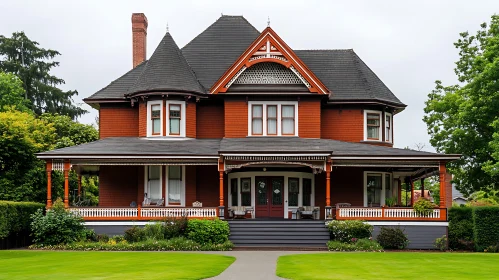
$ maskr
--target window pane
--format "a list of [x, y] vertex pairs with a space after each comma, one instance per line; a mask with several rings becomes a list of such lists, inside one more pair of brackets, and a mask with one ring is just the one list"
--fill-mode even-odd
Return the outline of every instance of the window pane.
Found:
[[305, 179], [304, 177], [303, 182], [303, 206], [311, 206], [311, 198], [312, 190], [311, 179]]
[[294, 105], [283, 105], [282, 108], [282, 117], [285, 118], [289, 117], [292, 118], [294, 117]]
[[288, 206], [298, 206], [299, 185], [299, 179], [297, 178], [289, 178], [288, 181]]
[[263, 108], [262, 110], [263, 106], [261, 105], [253, 105], [252, 108], [252, 117], [255, 118], [262, 118], [263, 116]]
[[161, 166], [149, 166], [148, 170], [149, 172], [149, 180], [158, 179], [160, 178], [160, 170]]
[[148, 184], [147, 197], [151, 199], [161, 199], [161, 191], [160, 182], [159, 177], [160, 179], [160, 174], [161, 166], [149, 166], [148, 169]]
[[167, 167], [169, 168], [168, 173], [170, 179], [176, 179], [181, 180], [182, 175], [181, 172], [182, 166], [178, 165], [171, 165]]
[[385, 137], [386, 141], [391, 141], [391, 118], [390, 116], [386, 116], [386, 133]]
[[273, 105], [268, 105], [267, 108], [267, 118], [277, 118], [277, 106]]
[[180, 117], [180, 113], [181, 107], [180, 105], [170, 105], [170, 116], [175, 117]]
[[278, 134], [277, 133], [277, 120], [275, 119], [268, 119], [267, 121], [268, 123], [267, 134], [272, 135]]
[[182, 175], [182, 171], [181, 173], [182, 167], [180, 166], [169, 166], [168, 169], [168, 177], [169, 175], [168, 182], [168, 203], [171, 204], [179, 204], [181, 203], [181, 199], [182, 181], [181, 179]]
[[238, 185], [237, 183], [238, 179], [231, 179], [231, 198], [232, 202], [231, 205], [234, 206], [238, 206]]
[[251, 193], [241, 193], [241, 206], [251, 206]]
[[159, 129], [161, 129], [160, 124], [161, 126], [160, 119], [158, 118], [156, 118], [152, 120], [153, 125], [152, 129], [152, 133], [155, 134], [159, 134], [161, 130]]
[[176, 118], [172, 119], [170, 119], [170, 134], [180, 134], [180, 119]]
[[278, 178], [274, 179], [271, 179], [272, 183], [272, 205], [282, 205], [283, 203], [283, 180], [281, 179], [276, 179]]
[[160, 105], [152, 105], [151, 108], [151, 118], [159, 118], [160, 116]]
[[295, 124], [294, 123], [294, 119], [283, 119], [282, 122], [282, 133], [285, 134], [294, 134], [294, 128]]
[[367, 137], [371, 139], [379, 139], [379, 127], [369, 126], [367, 128]]
[[380, 206], [381, 200], [380, 201], [381, 196], [382, 186], [382, 178], [381, 174], [368, 174], [367, 177], [367, 197], [368, 205], [369, 207], [374, 206]]
[[389, 174], [385, 174], [385, 200], [386, 198], [390, 198], [392, 197], [391, 182], [391, 176]]
[[252, 134], [263, 134], [263, 123], [262, 119], [253, 119], [252, 124]]

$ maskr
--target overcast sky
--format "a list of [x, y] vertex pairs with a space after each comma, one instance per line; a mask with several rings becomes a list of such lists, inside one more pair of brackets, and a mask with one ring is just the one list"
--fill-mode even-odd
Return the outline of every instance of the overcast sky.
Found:
[[[499, 1], [333, 1], [269, 1], [186, 1], [17, 1], [0, 1], [0, 34], [9, 36], [16, 31], [24, 31], [30, 39], [37, 41], [42, 47], [58, 50], [62, 55], [56, 59], [62, 64], [52, 72], [67, 82], [63, 89], [76, 89], [79, 93], [76, 102], [81, 103], [81, 99], [89, 96], [132, 68], [131, 13], [144, 12], [149, 20], [147, 53], [149, 58], [165, 33], [168, 22], [170, 32], [178, 45], [182, 47], [219, 18], [222, 13], [228, 15], [242, 15], [259, 30], [265, 29], [270, 16], [271, 26], [292, 49], [353, 49], [408, 108], [394, 117], [395, 147], [413, 146], [417, 143], [426, 143], [425, 150], [433, 151], [428, 142], [429, 137], [422, 119], [424, 104], [428, 94], [434, 87], [434, 81], [438, 79], [446, 84], [455, 83], [454, 63], [459, 57], [453, 45], [462, 31], [476, 32], [481, 22], [489, 22], [492, 14], [499, 13]], [[85, 104], [81, 105], [90, 112], [79, 120], [84, 123], [93, 123], [98, 112]]]

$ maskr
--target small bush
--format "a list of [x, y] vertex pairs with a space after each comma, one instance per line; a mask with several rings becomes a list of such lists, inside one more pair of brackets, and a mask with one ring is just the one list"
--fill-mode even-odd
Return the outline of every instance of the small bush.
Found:
[[484, 251], [484, 252], [493, 253], [499, 253], [499, 244], [495, 245], [492, 245], [487, 247]]
[[126, 241], [124, 236], [122, 235], [116, 235], [111, 238], [109, 239], [111, 239], [118, 243], [125, 241]]
[[156, 223], [152, 224], [146, 224], [146, 226], [144, 228], [144, 232], [145, 238], [147, 238], [157, 240], [161, 240], [165, 239], [165, 228], [162, 223]]
[[95, 237], [97, 238], [97, 242], [104, 242], [104, 243], [108, 242], [110, 238], [109, 237], [107, 234], [99, 234]]
[[414, 203], [413, 207], [414, 211], [419, 215], [424, 217], [429, 215], [437, 205], [434, 204], [430, 201], [422, 197], [421, 197]]
[[164, 237], [167, 239], [178, 237], [185, 236], [188, 224], [188, 218], [184, 216], [180, 218], [167, 218], [165, 219], [163, 224], [164, 230]]
[[480, 252], [484, 251], [487, 247], [497, 245], [499, 242], [499, 207], [495, 206], [489, 206], [487, 207], [477, 207], [473, 208], [473, 230], [475, 245], [476, 250]]
[[448, 242], [447, 236], [443, 235], [445, 236], [439, 237], [441, 238], [436, 238], [434, 242], [434, 247], [439, 250], [441, 251], [445, 251], [447, 250], [447, 246]]
[[137, 226], [133, 226], [132, 228], [127, 229], [124, 233], [124, 239], [128, 242], [139, 242], [145, 240], [145, 233], [144, 229]]
[[383, 249], [379, 243], [373, 240], [369, 239], [359, 239], [354, 242], [329, 241], [327, 244], [329, 252], [330, 251], [355, 251], [376, 252], [381, 252], [384, 250]]
[[381, 246], [385, 249], [403, 249], [407, 247], [409, 243], [409, 241], [406, 235], [402, 229], [398, 228], [381, 227], [379, 235], [377, 236], [377, 240]]
[[328, 229], [331, 234], [331, 239], [336, 240], [342, 242], [349, 242], [353, 238], [361, 239], [366, 238], [370, 238], [373, 230], [373, 226], [366, 223], [367, 222], [356, 220], [348, 220], [344, 221], [332, 220], [328, 225]]
[[448, 228], [449, 248], [455, 250], [474, 250], [473, 223], [473, 219], [472, 212], [473, 208], [469, 207], [451, 207], [448, 211], [449, 224]]
[[222, 244], [228, 241], [228, 239], [230, 232], [229, 226], [227, 222], [218, 219], [212, 220], [200, 220], [194, 219], [188, 221], [187, 230], [187, 238], [188, 238], [200, 244]]
[[97, 235], [93, 229], [84, 229], [82, 232], [81, 240], [83, 241], [87, 241], [96, 242], [98, 241], [97, 236]]
[[85, 231], [84, 221], [82, 217], [64, 208], [64, 204], [60, 198], [58, 198], [51, 209], [47, 211], [45, 216], [43, 209], [39, 209], [31, 216], [32, 220], [31, 225], [33, 240], [35, 244], [52, 245], [71, 243], [77, 241], [86, 236]]

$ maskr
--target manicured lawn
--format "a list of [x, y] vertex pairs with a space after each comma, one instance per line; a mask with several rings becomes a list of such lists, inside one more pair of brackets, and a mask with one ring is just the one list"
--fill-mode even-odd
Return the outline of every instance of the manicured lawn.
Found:
[[0, 279], [149, 279], [202, 279], [218, 275], [234, 262], [234, 257], [218, 255], [187, 253], [153, 252], [56, 252], [20, 250], [16, 251], [0, 251]]
[[331, 253], [282, 256], [278, 259], [277, 268], [277, 275], [289, 279], [440, 279], [497, 279], [499, 272], [499, 254], [469, 253], [421, 253], [417, 252], [397, 253]]

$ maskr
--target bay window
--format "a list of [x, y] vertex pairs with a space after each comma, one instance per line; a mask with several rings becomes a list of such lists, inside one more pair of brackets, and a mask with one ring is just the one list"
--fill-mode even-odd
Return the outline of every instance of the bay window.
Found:
[[367, 116], [367, 138], [369, 139], [376, 140], [380, 140], [380, 116], [381, 115], [377, 114], [368, 113]]
[[265, 101], [260, 102], [256, 101], [250, 101], [248, 109], [248, 136], [298, 136], [298, 118], [297, 120], [298, 112], [298, 102], [292, 101]]
[[185, 137], [185, 128], [186, 124], [185, 117], [186, 116], [185, 109], [186, 104], [185, 101], [165, 100], [152, 100], [147, 102], [147, 136], [150, 137], [162, 136]]
[[379, 111], [371, 110], [364, 110], [364, 141], [369, 141], [384, 142], [393, 143], [393, 117], [391, 113]]

